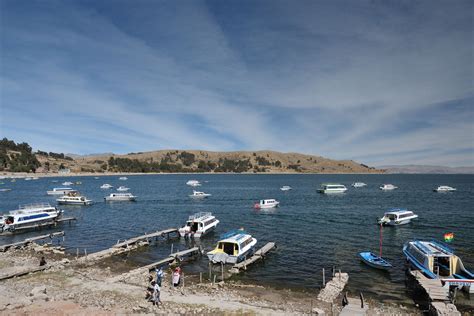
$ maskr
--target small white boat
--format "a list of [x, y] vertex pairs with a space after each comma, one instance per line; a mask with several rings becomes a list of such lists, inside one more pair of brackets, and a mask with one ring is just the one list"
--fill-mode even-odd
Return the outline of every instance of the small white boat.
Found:
[[201, 186], [201, 183], [197, 180], [188, 180], [186, 183], [186, 185], [192, 186], [194, 187]]
[[0, 217], [0, 233], [9, 232], [14, 232], [16, 229], [28, 226], [32, 226], [36, 224], [46, 223], [50, 222], [52, 223], [61, 216], [62, 210], [59, 209], [48, 204], [30, 204], [28, 205], [22, 205], [16, 210], [10, 212]]
[[33, 177], [32, 180], [39, 180], [39, 177]]
[[53, 190], [51, 190], [47, 191], [47, 195], [66, 195], [68, 192], [75, 191], [74, 189], [67, 187], [61, 187], [59, 188], [53, 188]]
[[179, 229], [180, 236], [185, 237], [189, 236], [192, 237], [199, 238], [204, 235], [215, 229], [215, 227], [219, 224], [219, 220], [209, 212], [200, 212], [193, 215], [189, 216], [188, 221], [187, 219], [186, 225]]
[[207, 253], [209, 260], [213, 263], [221, 263], [228, 264], [226, 263], [234, 264], [243, 261], [247, 257], [253, 254], [254, 250], [257, 240], [249, 234], [242, 230], [237, 230], [228, 233], [221, 236], [221, 240], [219, 240], [215, 249]]
[[90, 205], [93, 201], [88, 199], [84, 196], [81, 196], [78, 191], [72, 191], [65, 195], [60, 198], [57, 199], [58, 204], [73, 205]]
[[112, 185], [108, 184], [104, 184], [99, 188], [104, 189], [109, 189], [113, 187]]
[[439, 187], [433, 190], [433, 191], [438, 192], [448, 192], [455, 191], [458, 189], [448, 186], [439, 186]]
[[94, 177], [95, 180], [96, 178], [96, 180], [100, 178], [98, 177]]
[[69, 186], [75, 184], [73, 182], [67, 181], [65, 182], [63, 182], [62, 185], [65, 186]]
[[361, 182], [356, 182], [351, 185], [355, 188], [358, 188], [366, 186], [368, 184]]
[[411, 211], [409, 211], [405, 209], [392, 209], [384, 214], [384, 216], [380, 219], [379, 219], [378, 223], [382, 225], [392, 226], [396, 226], [410, 223], [411, 220], [419, 217]]
[[134, 201], [136, 200], [136, 196], [135, 196], [130, 193], [112, 193], [108, 196], [103, 198], [106, 200], [104, 201]]
[[287, 191], [292, 190], [291, 186], [290, 186], [284, 185], [286, 186], [283, 186], [279, 189], [282, 191]]
[[338, 184], [322, 184], [320, 189], [318, 189], [319, 194], [320, 193], [327, 194], [341, 193], [345, 193], [347, 190], [347, 189], [344, 185]]
[[280, 202], [274, 199], [264, 199], [254, 204], [254, 208], [257, 209], [263, 209], [274, 208], [279, 206]]
[[33, 179], [31, 177], [27, 177], [23, 179], [26, 181], [30, 181]]
[[204, 192], [198, 191], [193, 190], [193, 194], [189, 195], [189, 197], [194, 198], [206, 198], [212, 195]]
[[12, 190], [9, 188], [2, 188], [1, 190], [0, 188], [0, 192], [7, 192]]
[[379, 188], [382, 190], [386, 191], [390, 190], [394, 190], [398, 188], [397, 186], [390, 184], [384, 184]]
[[118, 191], [124, 192], [129, 190], [129, 188], [124, 186], [119, 186], [121, 187], [117, 188], [117, 192]]
[[128, 178], [124, 176], [123, 177], [119, 177], [119, 180], [127, 180]]

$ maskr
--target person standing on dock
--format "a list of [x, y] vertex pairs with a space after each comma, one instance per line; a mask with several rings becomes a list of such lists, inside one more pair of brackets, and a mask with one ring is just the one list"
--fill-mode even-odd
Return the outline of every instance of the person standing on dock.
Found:
[[156, 305], [161, 304], [160, 295], [161, 288], [159, 284], [153, 281], [152, 283], [153, 287], [153, 293], [152, 297], [153, 305]]

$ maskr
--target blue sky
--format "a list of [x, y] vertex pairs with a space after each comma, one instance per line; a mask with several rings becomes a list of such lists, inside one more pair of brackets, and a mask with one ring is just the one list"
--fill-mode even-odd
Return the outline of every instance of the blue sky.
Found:
[[473, 1], [157, 1], [147, 0], [125, 1], [17, 1], [1, 0], [0, 136], [30, 143], [34, 148], [49, 151], [84, 154], [102, 152], [124, 153], [159, 149], [254, 150], [264, 149], [315, 154], [337, 159], [351, 159], [373, 165], [414, 163], [419, 164], [474, 165]]

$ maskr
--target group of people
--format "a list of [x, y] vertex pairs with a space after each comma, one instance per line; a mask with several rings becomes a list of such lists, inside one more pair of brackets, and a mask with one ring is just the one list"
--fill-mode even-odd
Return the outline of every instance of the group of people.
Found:
[[[162, 304], [160, 297], [161, 291], [162, 281], [164, 277], [164, 272], [162, 267], [155, 269], [156, 275], [155, 281], [150, 275], [151, 281], [151, 285], [148, 289], [147, 293], [147, 297], [155, 306], [161, 304]], [[174, 271], [172, 277], [172, 283], [174, 287], [180, 286], [181, 280], [182, 272], [180, 267], [176, 267]]]

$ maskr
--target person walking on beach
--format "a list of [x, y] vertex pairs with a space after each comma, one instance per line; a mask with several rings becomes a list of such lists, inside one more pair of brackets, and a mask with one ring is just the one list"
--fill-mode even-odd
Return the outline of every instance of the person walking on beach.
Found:
[[176, 287], [180, 284], [181, 280], [181, 269], [182, 268], [178, 267], [174, 270], [172, 277], [172, 282], [174, 287]]
[[154, 281], [152, 282], [153, 288], [153, 292], [152, 299], [153, 305], [163, 304], [162, 303], [160, 299], [160, 295], [161, 287]]
[[164, 275], [164, 273], [161, 267], [159, 269], [157, 268], [155, 269], [156, 273], [156, 283], [160, 286], [161, 286], [163, 277]]

